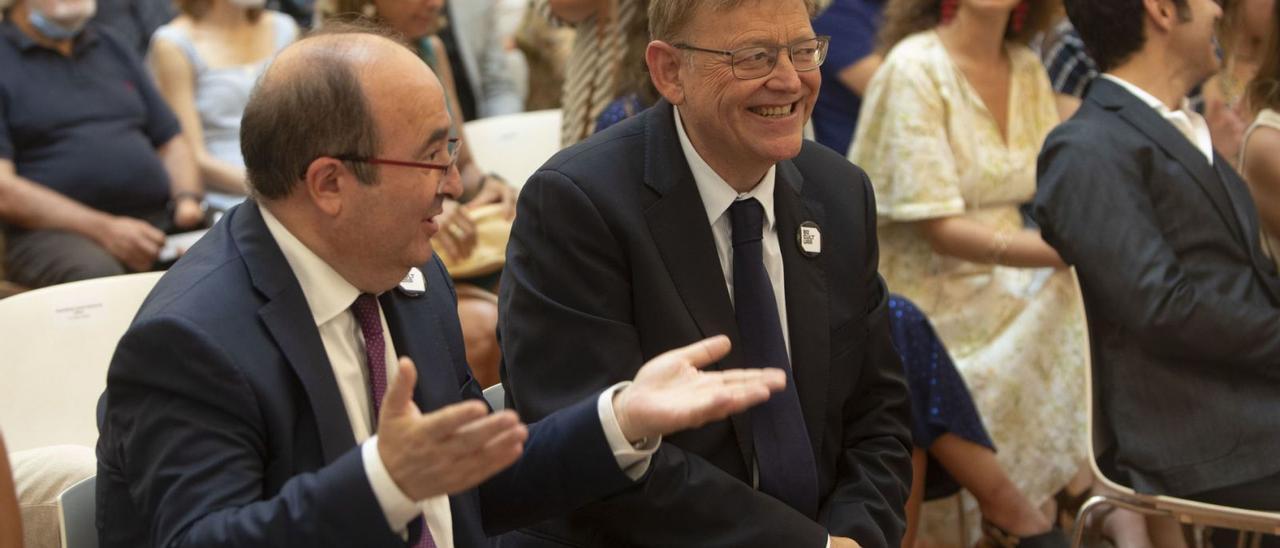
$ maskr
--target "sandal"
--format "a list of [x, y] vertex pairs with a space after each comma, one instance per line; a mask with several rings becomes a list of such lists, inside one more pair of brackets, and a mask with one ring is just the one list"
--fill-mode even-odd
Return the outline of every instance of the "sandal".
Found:
[[1069, 548], [1069, 540], [1062, 530], [1055, 527], [1046, 532], [1030, 536], [1020, 537], [1009, 533], [998, 526], [984, 519], [981, 524], [983, 533], [983, 537], [977, 545], [982, 548]]

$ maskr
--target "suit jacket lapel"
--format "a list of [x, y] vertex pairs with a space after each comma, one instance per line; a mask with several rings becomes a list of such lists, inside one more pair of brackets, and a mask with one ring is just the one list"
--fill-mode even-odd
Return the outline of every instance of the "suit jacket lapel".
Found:
[[816, 454], [820, 454], [830, 364], [827, 281], [822, 265], [822, 254], [811, 258], [802, 254], [795, 238], [801, 223], [811, 221], [820, 227], [824, 226], [824, 208], [817, 201], [803, 198], [803, 177], [791, 161], [778, 164], [775, 192], [775, 213], [780, 248], [785, 271], [786, 315], [791, 352], [791, 364], [810, 440]]
[[256, 203], [251, 200], [238, 207], [230, 220], [233, 224], [230, 230], [256, 288], [268, 301], [259, 311], [259, 315], [306, 391], [317, 426], [325, 462], [330, 464], [355, 445], [354, 435], [329, 361], [305, 297], [285, 258], [267, 228]]
[[[673, 107], [664, 100], [645, 112], [646, 158], [645, 184], [655, 192], [653, 200], [645, 206], [645, 215], [648, 227], [676, 289], [703, 337], [725, 334], [736, 343], [741, 340], [706, 211], [679, 141], [674, 124]], [[746, 463], [752, 462], [754, 454], [747, 415], [743, 413], [730, 417]], [[743, 368], [745, 364], [740, 353], [734, 350], [719, 363], [709, 367], [717, 369]]]
[[379, 298], [398, 357], [408, 356], [412, 359], [419, 373], [414, 398], [422, 411], [427, 412], [458, 401], [461, 382], [455, 375], [452, 361], [457, 357], [443, 335], [442, 325], [434, 310], [439, 307], [425, 306], [424, 302], [415, 305], [413, 301], [433, 298], [437, 294], [430, 292], [418, 297], [408, 297], [394, 290], [385, 293]]
[[1118, 112], [1119, 116], [1144, 134], [1184, 167], [1208, 197], [1229, 227], [1235, 230], [1237, 237], [1243, 242], [1249, 241], [1221, 178], [1199, 149], [1194, 145], [1169, 122], [1161, 117], [1155, 110], [1116, 84], [1100, 78], [1091, 89], [1090, 96], [1107, 108]]

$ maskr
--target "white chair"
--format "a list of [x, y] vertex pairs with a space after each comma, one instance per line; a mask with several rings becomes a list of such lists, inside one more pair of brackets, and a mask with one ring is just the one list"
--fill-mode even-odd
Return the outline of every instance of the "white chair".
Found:
[[95, 496], [96, 476], [91, 476], [64, 490], [59, 496], [59, 522], [63, 548], [98, 548], [98, 536], [95, 513]]
[[466, 138], [465, 146], [469, 148], [477, 163], [486, 170], [496, 173], [517, 189], [544, 163], [560, 149], [561, 112], [557, 109], [522, 113], [485, 118], [469, 122], [464, 125]]
[[[1081, 506], [1074, 525], [1072, 539], [1072, 548], [1081, 547], [1085, 526], [1090, 515], [1097, 509], [1108, 505], [1145, 514], [1171, 517], [1181, 524], [1194, 526], [1198, 529], [1208, 527], [1236, 530], [1248, 533], [1280, 535], [1280, 513], [1254, 511], [1199, 502], [1168, 496], [1142, 494], [1107, 477], [1100, 469], [1097, 463], [1096, 445], [1099, 440], [1095, 430], [1096, 420], [1093, 398], [1093, 373], [1090, 352], [1085, 352], [1086, 359], [1090, 361], [1086, 366], [1086, 401], [1088, 432], [1088, 460], [1096, 487], [1102, 487], [1103, 494], [1092, 496]], [[1072, 276], [1079, 290], [1079, 281], [1073, 269]], [[1080, 311], [1083, 314], [1083, 303], [1079, 303]]]
[[94, 447], [97, 439], [96, 405], [105, 387], [106, 371], [117, 343], [161, 273], [144, 273], [69, 283], [27, 292], [0, 300], [0, 400], [0, 426], [11, 452], [58, 444], [73, 444]]

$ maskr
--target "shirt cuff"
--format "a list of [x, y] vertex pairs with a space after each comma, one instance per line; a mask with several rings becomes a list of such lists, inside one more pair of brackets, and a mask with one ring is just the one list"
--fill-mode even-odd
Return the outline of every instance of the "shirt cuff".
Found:
[[832, 546], [832, 539], [830, 535], [829, 535], [827, 540], [826, 543], [826, 548], [831, 548]]
[[422, 515], [422, 509], [406, 495], [399, 488], [393, 481], [382, 460], [377, 448], [378, 435], [374, 435], [365, 441], [360, 448], [365, 472], [375, 496], [387, 520], [390, 529], [396, 533], [404, 533], [411, 521]]
[[660, 436], [655, 439], [646, 439], [636, 446], [629, 443], [621, 429], [614, 411], [613, 400], [615, 394], [632, 384], [628, 381], [616, 384], [604, 391], [599, 398], [597, 408], [606, 439], [619, 467], [627, 477], [637, 482], [648, 470], [653, 455], [659, 447], [661, 442]]

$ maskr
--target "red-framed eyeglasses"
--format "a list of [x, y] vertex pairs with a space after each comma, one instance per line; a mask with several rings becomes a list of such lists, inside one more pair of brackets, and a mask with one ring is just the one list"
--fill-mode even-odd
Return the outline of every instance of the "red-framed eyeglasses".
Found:
[[447, 151], [450, 157], [448, 163], [444, 164], [414, 162], [410, 161], [384, 159], [373, 157], [362, 157], [347, 155], [333, 156], [333, 158], [343, 161], [382, 165], [386, 165], [437, 170], [447, 172], [456, 166], [460, 156], [459, 152], [463, 141], [459, 138], [450, 138], [447, 142]]

